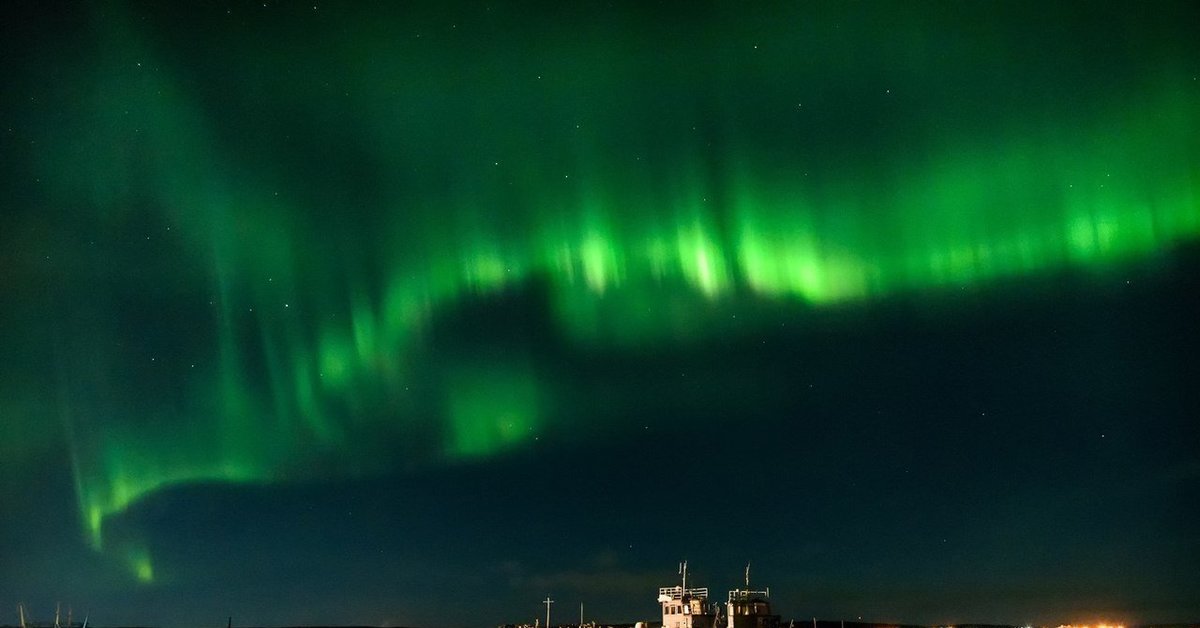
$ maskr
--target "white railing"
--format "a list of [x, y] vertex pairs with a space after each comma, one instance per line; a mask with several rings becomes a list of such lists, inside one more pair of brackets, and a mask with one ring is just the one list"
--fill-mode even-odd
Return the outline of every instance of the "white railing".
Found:
[[685, 589], [679, 585], [673, 587], [661, 587], [659, 590], [659, 596], [671, 599], [681, 599], [686, 596], [707, 599], [708, 595], [708, 587], [698, 588], [691, 588]]
[[755, 590], [742, 589], [744, 590], [732, 590], [728, 592], [728, 601], [747, 601], [756, 598], [770, 598], [769, 590], [753, 591]]

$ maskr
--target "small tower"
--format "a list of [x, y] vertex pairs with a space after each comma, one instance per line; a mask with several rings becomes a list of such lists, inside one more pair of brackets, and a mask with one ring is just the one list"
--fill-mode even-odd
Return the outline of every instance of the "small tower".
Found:
[[658, 599], [662, 609], [662, 628], [716, 628], [714, 608], [708, 603], [708, 587], [696, 588], [687, 588], [687, 561], [680, 564], [681, 585], [677, 586], [660, 588]]
[[750, 589], [749, 580], [749, 564], [747, 564], [745, 574], [745, 588], [732, 590], [728, 594], [726, 606], [727, 624], [725, 628], [779, 628], [780, 622], [780, 616], [771, 614], [769, 599], [770, 595], [769, 588], [758, 591]]

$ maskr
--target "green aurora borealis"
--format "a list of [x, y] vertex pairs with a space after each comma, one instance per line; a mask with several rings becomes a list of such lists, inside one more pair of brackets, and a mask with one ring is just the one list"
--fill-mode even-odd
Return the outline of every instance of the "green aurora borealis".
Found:
[[[1200, 238], [1200, 89], [1195, 43], [1152, 35], [1190, 11], [1173, 5], [1127, 22], [1079, 8], [1042, 9], [1039, 24], [1028, 24], [1029, 7], [1000, 4], [828, 4], [773, 12], [714, 6], [671, 21], [665, 9], [560, 9], [531, 17], [529, 8], [414, 9], [258, 4], [180, 8], [100, 3], [81, 14], [72, 46], [33, 45], [21, 69], [6, 68], [22, 89], [8, 155], [24, 155], [30, 190], [4, 242], [41, 240], [7, 280], [46, 276], [50, 287], [23, 312], [51, 311], [56, 407], [44, 411], [10, 378], [4, 414], [37, 442], [65, 439], [87, 544], [121, 559], [141, 582], [156, 580], [153, 555], [135, 533], [111, 539], [105, 524], [151, 494], [194, 483], [283, 484], [484, 462], [552, 434], [583, 440], [606, 427], [574, 424], [572, 392], [547, 367], [520, 350], [440, 353], [430, 336], [447, 313], [532, 292], [544, 300], [546, 321], [577, 351], [622, 353], [696, 344], [738, 325], [773, 324], [764, 312], [868, 307], [891, 298], [977, 291], [1060, 275], [1110, 278]], [[45, 219], [57, 235], [10, 235]]]

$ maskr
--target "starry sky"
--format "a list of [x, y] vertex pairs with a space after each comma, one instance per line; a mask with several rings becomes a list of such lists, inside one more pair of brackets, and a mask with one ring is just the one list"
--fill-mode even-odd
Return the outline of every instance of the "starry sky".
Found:
[[677, 561], [689, 559], [693, 581], [722, 592], [739, 584], [746, 561], [786, 617], [937, 623], [1167, 622], [1200, 620], [1200, 326], [1200, 13], [1194, 3], [890, 2], [732, 3], [66, 2], [10, 1], [0, 12], [0, 614], [22, 602], [44, 620], [59, 600], [101, 625], [380, 624], [438, 627], [533, 621], [548, 594], [565, 621], [583, 601], [591, 618], [617, 622], [656, 618], [655, 587], [675, 584]]

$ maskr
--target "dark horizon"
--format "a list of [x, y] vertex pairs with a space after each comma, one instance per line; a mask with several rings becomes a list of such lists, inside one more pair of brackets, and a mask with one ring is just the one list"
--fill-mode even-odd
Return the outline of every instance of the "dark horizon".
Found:
[[[816, 618], [815, 628], [1031, 628], [1062, 628], [1062, 625], [1022, 625], [979, 623], [964, 623], [947, 626], [943, 624], [909, 624], [901, 622], [882, 622], [851, 620], [833, 620]], [[421, 626], [345, 624], [315, 625], [280, 625], [274, 624], [252, 625], [239, 625], [235, 623], [233, 628], [448, 628], [444, 626]], [[1192, 628], [1200, 626], [1200, 622], [1181, 622], [1177, 623], [1156, 623], [1121, 625], [1106, 625], [1105, 628]], [[584, 625], [600, 628], [633, 628], [642, 621], [609, 621], [586, 619]], [[783, 625], [792, 625], [808, 628], [813, 625], [813, 618], [783, 619]], [[106, 625], [98, 624], [95, 628], [161, 628], [154, 624], [132, 625]], [[579, 627], [579, 622], [572, 623], [552, 623], [551, 628], [564, 628]], [[521, 623], [498, 623], [497, 628], [511, 627], [517, 628]], [[647, 628], [654, 628], [661, 625], [661, 621], [646, 621]], [[19, 624], [0, 624], [0, 628], [20, 628]], [[28, 624], [29, 628], [42, 628], [46, 623]]]

